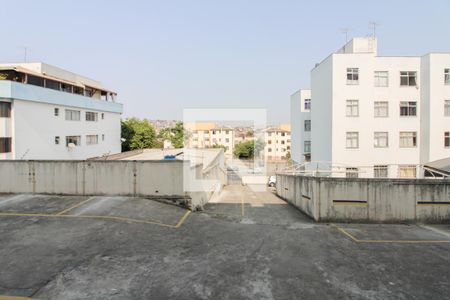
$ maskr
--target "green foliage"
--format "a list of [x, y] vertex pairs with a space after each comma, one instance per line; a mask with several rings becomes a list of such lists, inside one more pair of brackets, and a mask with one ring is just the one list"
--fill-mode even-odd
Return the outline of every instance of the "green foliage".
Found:
[[128, 151], [132, 150], [149, 148], [153, 148], [157, 146], [156, 134], [154, 129], [152, 125], [145, 119], [141, 120], [137, 118], [130, 118], [121, 121], [121, 130], [122, 138], [126, 140], [122, 144], [122, 151]]
[[215, 144], [210, 148], [224, 149], [225, 152], [228, 148], [228, 147], [222, 144]]
[[182, 122], [177, 122], [175, 126], [173, 127], [169, 127], [161, 129], [158, 135], [158, 139], [160, 144], [163, 145], [165, 139], [166, 140], [170, 140], [172, 144], [175, 148], [183, 148], [184, 144], [184, 138], [185, 134], [183, 124]]
[[251, 159], [259, 155], [260, 151], [262, 151], [264, 148], [265, 143], [261, 140], [259, 139], [255, 141], [247, 141], [240, 143], [235, 146], [233, 154], [237, 157], [240, 158]]

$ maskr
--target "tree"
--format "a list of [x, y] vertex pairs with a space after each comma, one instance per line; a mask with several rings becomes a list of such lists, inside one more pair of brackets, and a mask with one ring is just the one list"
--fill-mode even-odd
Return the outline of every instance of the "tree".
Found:
[[158, 135], [159, 142], [162, 146], [164, 142], [164, 140], [170, 140], [174, 148], [183, 148], [184, 146], [184, 140], [185, 134], [184, 127], [182, 122], [177, 122], [175, 126], [173, 127], [169, 127], [161, 129]]
[[122, 144], [122, 151], [127, 151], [139, 149], [151, 148], [155, 147], [157, 143], [155, 130], [151, 124], [146, 120], [141, 120], [137, 118], [130, 118], [121, 121], [121, 128], [122, 138], [126, 140]]
[[259, 139], [255, 141], [245, 141], [240, 143], [235, 146], [233, 153], [236, 157], [240, 158], [251, 159], [259, 155], [259, 154], [264, 148], [265, 143], [261, 140]]

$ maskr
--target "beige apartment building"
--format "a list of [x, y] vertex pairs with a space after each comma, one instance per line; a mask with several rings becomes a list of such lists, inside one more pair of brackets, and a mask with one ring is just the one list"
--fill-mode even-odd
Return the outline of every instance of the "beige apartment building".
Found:
[[270, 127], [266, 129], [264, 134], [265, 142], [264, 154], [266, 159], [269, 161], [277, 161], [286, 160], [290, 156], [291, 146], [291, 129], [290, 124], [282, 124], [277, 127]]
[[187, 145], [188, 148], [212, 148], [215, 146], [222, 145], [226, 147], [225, 152], [226, 156], [232, 156], [234, 148], [234, 129], [230, 127], [223, 126], [219, 126], [214, 123], [205, 122], [205, 123], [186, 124], [185, 127], [188, 132]]

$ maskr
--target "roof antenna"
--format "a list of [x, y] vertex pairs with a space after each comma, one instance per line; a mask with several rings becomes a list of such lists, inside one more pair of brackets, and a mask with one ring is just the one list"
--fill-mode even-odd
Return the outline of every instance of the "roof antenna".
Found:
[[27, 61], [27, 48], [28, 47], [24, 46], [24, 60], [25, 64]]
[[372, 33], [372, 37], [375, 38], [376, 36], [376, 29], [378, 25], [380, 25], [379, 23], [374, 21], [370, 21], [369, 23], [369, 27], [371, 28], [373, 32]]
[[349, 28], [342, 28], [341, 31], [341, 33], [345, 34], [345, 44], [347, 44], [348, 40], [348, 34], [351, 29]]

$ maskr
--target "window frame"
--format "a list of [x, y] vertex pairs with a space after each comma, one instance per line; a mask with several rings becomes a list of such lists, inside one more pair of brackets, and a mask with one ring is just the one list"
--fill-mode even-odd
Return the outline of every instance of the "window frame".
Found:
[[311, 142], [309, 139], [308, 141], [304, 141], [304, 153], [311, 153]]
[[446, 117], [450, 117], [450, 100], [444, 100], [444, 116]]
[[[400, 71], [400, 87], [416, 87], [417, 85], [417, 71]], [[406, 78], [407, 80], [407, 84], [402, 84], [402, 78]], [[414, 84], [411, 84], [411, 79], [414, 78]], [[413, 76], [410, 75], [415, 75]]]
[[[389, 146], [389, 132], [383, 132], [377, 131], [379, 132], [374, 132], [374, 148], [388, 148]], [[384, 135], [385, 141], [386, 141], [384, 146], [379, 143], [376, 142], [379, 141], [383, 139], [382, 135]]]
[[[11, 102], [4, 101], [0, 101], [0, 118], [11, 118], [12, 104]], [[3, 105], [3, 109], [2, 107]]]
[[310, 132], [311, 130], [311, 120], [304, 120], [304, 131], [306, 132]]
[[[346, 69], [346, 84], [349, 85], [359, 85], [359, 68], [355, 67], [351, 67]], [[350, 77], [352, 78], [349, 78]]]
[[68, 147], [68, 145], [73, 142], [68, 141], [71, 140], [75, 139], [76, 143], [72, 143], [77, 147], [81, 146], [81, 136], [77, 135], [79, 136], [66, 136], [66, 147]]
[[[91, 135], [86, 135], [86, 145], [89, 146], [94, 145], [98, 145], [99, 143], [99, 139], [98, 134], [93, 134]], [[92, 138], [94, 138], [94, 141], [92, 141]]]
[[[65, 109], [65, 120], [68, 121], [81, 121], [81, 111], [79, 110]], [[78, 115], [78, 118], [73, 119], [73, 116], [75, 112], [75, 115]], [[70, 118], [67, 117], [70, 116]]]
[[[399, 165], [398, 170], [398, 177], [401, 178], [417, 178], [417, 166], [415, 165]], [[401, 176], [402, 172], [402, 168], [405, 171], [409, 170], [413, 170], [414, 176]]]
[[446, 85], [450, 85], [450, 68], [445, 68], [444, 71], [444, 84]]
[[444, 148], [450, 148], [450, 132], [444, 132]]
[[[374, 104], [374, 117], [377, 118], [385, 118], [389, 117], [389, 102], [387, 101], [375, 101]], [[386, 104], [386, 108], [385, 106], [386, 111], [386, 115], [377, 114], [377, 110], [378, 112], [383, 111], [381, 110], [385, 108], [379, 105], [381, 104]]]
[[311, 99], [309, 98], [305, 98], [304, 101], [304, 110], [310, 110], [311, 108]]
[[[399, 133], [399, 148], [417, 148], [418, 141], [417, 132], [415, 131], [403, 131]], [[409, 143], [405, 144], [406, 143], [402, 143], [402, 139], [404, 142], [406, 138], [411, 138], [412, 140], [412, 146], [409, 146]], [[411, 134], [411, 137], [407, 137], [403, 136], [402, 138], [402, 134], [404, 135]]]
[[[402, 117], [417, 117], [417, 110], [418, 106], [417, 105], [417, 101], [400, 101], [399, 106], [399, 116]], [[403, 114], [402, 115], [403, 111], [402, 109], [406, 109], [406, 113], [408, 114]], [[414, 112], [414, 114], [411, 113]], [[403, 103], [403, 107], [402, 105]], [[405, 105], [406, 103], [406, 107]]]
[[[374, 87], [389, 87], [389, 71], [374, 71]], [[381, 78], [386, 80], [386, 85], [381, 85], [380, 82], [382, 82]], [[381, 74], [385, 74], [387, 76], [380, 76]]]
[[13, 148], [12, 141], [12, 137], [0, 137], [0, 152], [1, 154], [12, 153], [12, 146]]
[[[348, 99], [350, 100], [346, 100], [346, 117], [359, 117], [359, 100], [353, 99]], [[354, 114], [354, 109], [356, 106], [356, 114]], [[349, 112], [349, 107], [350, 109], [350, 115]]]
[[[346, 149], [359, 149], [359, 132], [352, 131], [350, 132], [346, 132]], [[356, 140], [356, 146], [353, 145], [353, 140]], [[349, 141], [351, 141], [351, 146], [349, 146]]]
[[[389, 172], [388, 165], [374, 165], [373, 170], [373, 177], [376, 178], [389, 178]], [[382, 172], [386, 175], [384, 176], [380, 176], [380, 172]]]
[[[86, 111], [85, 114], [85, 121], [90, 122], [98, 122], [98, 112]], [[91, 116], [95, 117], [92, 120]]]

